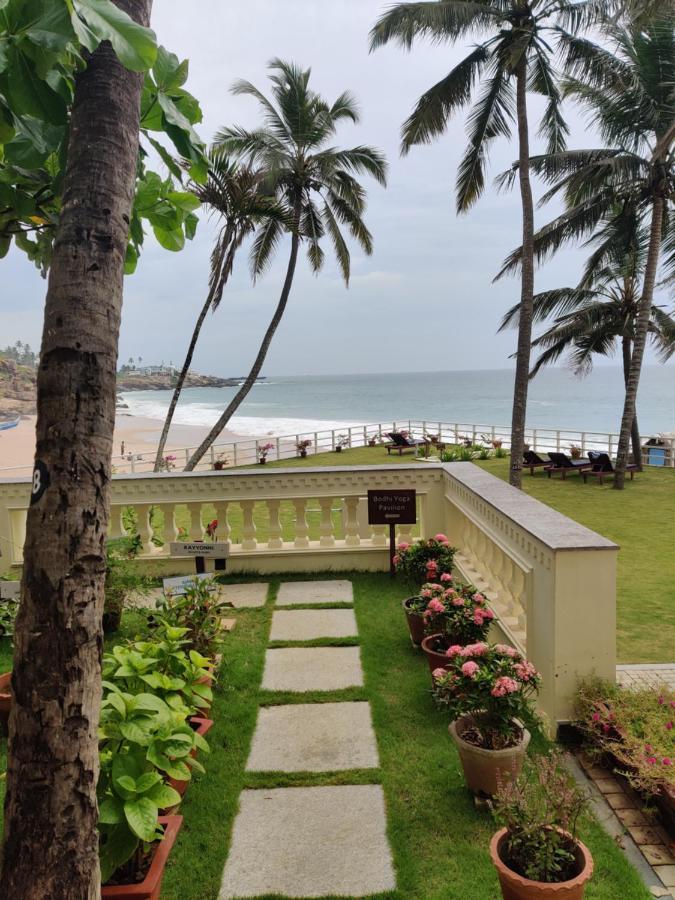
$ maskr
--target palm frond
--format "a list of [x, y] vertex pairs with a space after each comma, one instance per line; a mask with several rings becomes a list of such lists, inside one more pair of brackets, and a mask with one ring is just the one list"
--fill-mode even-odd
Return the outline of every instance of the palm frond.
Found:
[[322, 209], [322, 215], [326, 229], [331, 239], [337, 261], [346, 285], [348, 286], [350, 275], [350, 254], [346, 243], [343, 237], [336, 219], [328, 203], [324, 202]]
[[408, 51], [416, 38], [427, 38], [435, 42], [453, 42], [464, 36], [500, 21], [499, 11], [487, 4], [467, 0], [433, 0], [433, 2], [401, 3], [391, 7], [380, 17], [370, 32], [370, 47], [371, 51], [386, 44], [391, 41], [395, 41]]
[[569, 129], [560, 111], [561, 95], [556, 83], [556, 78], [545, 53], [539, 45], [535, 45], [534, 54], [530, 67], [528, 85], [531, 90], [549, 99], [540, 123], [538, 134], [546, 140], [548, 154], [558, 153], [566, 149], [566, 139], [569, 133]]
[[268, 267], [284, 231], [281, 222], [277, 219], [270, 219], [259, 227], [252, 244], [250, 255], [250, 269], [254, 282]]

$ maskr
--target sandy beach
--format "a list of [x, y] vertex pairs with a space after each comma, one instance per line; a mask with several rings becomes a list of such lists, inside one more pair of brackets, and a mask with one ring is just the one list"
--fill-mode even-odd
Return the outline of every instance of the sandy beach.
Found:
[[[115, 426], [113, 452], [113, 464], [117, 472], [128, 472], [131, 468], [130, 454], [133, 458], [135, 471], [151, 471], [157, 443], [161, 434], [163, 423], [160, 419], [132, 416], [119, 411]], [[35, 416], [28, 416], [23, 418], [17, 427], [0, 433], [0, 478], [29, 476], [32, 470], [35, 445]], [[172, 426], [165, 455], [176, 455], [175, 468], [181, 470], [186, 448], [196, 448], [209, 431], [209, 427], [177, 424]], [[248, 441], [248, 437], [225, 429], [217, 440], [217, 445], [238, 441]]]

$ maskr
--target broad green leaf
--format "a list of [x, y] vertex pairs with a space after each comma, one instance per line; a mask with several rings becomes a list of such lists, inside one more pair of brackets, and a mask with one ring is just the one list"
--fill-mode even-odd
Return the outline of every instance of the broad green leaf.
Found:
[[4, 258], [7, 254], [10, 248], [11, 244], [11, 235], [0, 235], [0, 258]]
[[167, 50], [164, 46], [159, 46], [155, 63], [153, 67], [153, 74], [157, 87], [161, 90], [168, 93], [181, 87], [187, 81], [189, 64], [187, 60], [180, 62], [177, 56]]
[[107, 882], [118, 868], [126, 863], [138, 848], [138, 839], [125, 822], [110, 829], [105, 829], [99, 853], [101, 870], [101, 883]]
[[128, 243], [126, 251], [124, 271], [124, 275], [131, 275], [136, 271], [138, 260], [138, 254], [133, 244], [132, 243]]
[[121, 694], [117, 693], [111, 693], [106, 696], [104, 702], [114, 708], [121, 716], [126, 717], [127, 710], [125, 702]]
[[157, 805], [147, 796], [143, 796], [132, 800], [128, 800], [124, 805], [124, 811], [127, 822], [133, 833], [142, 840], [148, 842], [153, 841], [157, 825], [158, 809]]
[[151, 771], [143, 774], [136, 782], [136, 789], [137, 793], [142, 794], [146, 793], [157, 784], [162, 782], [162, 777], [157, 771]]
[[195, 745], [201, 750], [206, 753], [210, 753], [210, 749], [209, 745], [204, 736], [198, 733], [195, 733], [194, 738]]
[[169, 757], [153, 748], [149, 748], [147, 756], [148, 761], [166, 773], [172, 778], [183, 781], [191, 780], [190, 769], [181, 761], [171, 760]]
[[141, 761], [138, 757], [131, 753], [117, 753], [113, 756], [112, 767], [112, 778], [115, 783], [122, 777], [127, 776], [133, 779], [135, 785], [135, 780], [143, 774], [143, 766]]
[[33, 62], [15, 45], [8, 50], [9, 67], [12, 77], [5, 77], [4, 85], [0, 84], [0, 89], [4, 88], [4, 92], [13, 110], [15, 115], [27, 114], [53, 124], [64, 124], [67, 118], [67, 106], [63, 99], [44, 81], [37, 76]]
[[135, 779], [128, 775], [124, 774], [116, 778], [113, 778], [114, 787], [119, 794], [126, 799], [135, 796], [137, 793], [136, 783]]
[[62, 2], [45, 3], [42, 13], [30, 23], [24, 33], [31, 42], [47, 49], [60, 52], [66, 49], [67, 45], [73, 41], [74, 33], [66, 5]]
[[[181, 180], [184, 174], [177, 163], [171, 155], [161, 143], [148, 135], [146, 136], [150, 143], [158, 154], [173, 176], [179, 180]], [[161, 120], [161, 113], [160, 115], [160, 122]]]
[[122, 736], [132, 743], [142, 746], [148, 746], [152, 740], [150, 732], [142, 727], [136, 722], [131, 722], [127, 721], [119, 723], [119, 729]]
[[184, 225], [185, 231], [185, 235], [188, 240], [192, 240], [194, 238], [199, 222], [199, 218], [193, 213], [191, 213], [186, 216]]
[[186, 760], [187, 765], [191, 768], [201, 773], [205, 773], [205, 769], [203, 765], [196, 758], [192, 757], [188, 757]]
[[159, 226], [153, 226], [153, 231], [158, 242], [163, 248], [173, 252], [177, 252], [183, 249], [185, 242], [184, 234], [181, 227], [170, 230], [165, 229]]
[[188, 755], [193, 748], [194, 740], [194, 734], [191, 729], [191, 734], [175, 734], [163, 742], [163, 752], [168, 755], [174, 757], [180, 757]]
[[170, 191], [166, 194], [166, 199], [175, 207], [187, 213], [193, 212], [201, 206], [201, 202], [192, 192]]
[[152, 30], [139, 25], [109, 0], [73, 0], [74, 13], [70, 16], [74, 30], [84, 46], [91, 51], [95, 50], [101, 40], [109, 40], [116, 54], [125, 67], [133, 71], [143, 72], [153, 67], [157, 56], [156, 36]]
[[198, 145], [201, 143], [199, 137], [193, 129], [192, 124], [188, 118], [179, 108], [169, 96], [161, 92], [158, 95], [158, 101], [162, 109], [164, 116], [168, 123], [175, 126], [185, 133], [193, 144]]
[[99, 824], [115, 825], [121, 822], [124, 817], [123, 805], [117, 797], [107, 797], [99, 804]]
[[166, 783], [160, 783], [151, 789], [147, 795], [157, 805], [159, 809], [165, 809], [176, 805], [181, 802], [181, 796], [176, 790]]

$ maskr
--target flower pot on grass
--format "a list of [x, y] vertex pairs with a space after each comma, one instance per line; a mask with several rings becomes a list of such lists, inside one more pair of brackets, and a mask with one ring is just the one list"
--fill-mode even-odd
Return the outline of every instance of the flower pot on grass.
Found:
[[[208, 733], [214, 724], [212, 720], [195, 716], [190, 718], [190, 724], [194, 731], [203, 737]], [[178, 780], [171, 777], [168, 781], [169, 786], [175, 789], [182, 797], [185, 793], [190, 783], [190, 780]], [[196, 747], [190, 753], [190, 757], [197, 758], [198, 752]], [[170, 813], [171, 809], [164, 812]]]
[[490, 845], [490, 855], [498, 874], [503, 900], [578, 900], [582, 900], [586, 885], [593, 873], [593, 859], [587, 847], [578, 840], [573, 842], [577, 873], [574, 877], [562, 882], [544, 882], [531, 880], [515, 872], [504, 859], [504, 854], [509, 835], [508, 829], [503, 828], [493, 835]]
[[476, 795], [492, 797], [496, 793], [499, 783], [515, 778], [520, 774], [530, 741], [530, 733], [518, 723], [514, 723], [514, 732], [521, 735], [512, 745], [501, 749], [485, 749], [465, 738], [473, 734], [478, 723], [477, 716], [469, 714], [449, 724], [449, 733], [457, 749], [467, 786]]
[[101, 893], [102, 900], [110, 898], [129, 898], [129, 900], [160, 900], [161, 886], [164, 872], [170, 853], [183, 822], [183, 817], [178, 815], [161, 816], [158, 821], [164, 828], [164, 837], [153, 846], [152, 857], [149, 868], [141, 882], [125, 884], [112, 884], [102, 886]]
[[403, 608], [410, 634], [411, 641], [414, 647], [419, 648], [423, 641], [425, 636], [424, 621], [422, 613], [416, 611], [412, 608], [418, 599], [417, 597], [411, 597], [402, 601]]
[[446, 652], [450, 644], [447, 638], [442, 633], [430, 634], [421, 641], [421, 648], [424, 652], [431, 674], [440, 667], [445, 667], [448, 663], [448, 659]]

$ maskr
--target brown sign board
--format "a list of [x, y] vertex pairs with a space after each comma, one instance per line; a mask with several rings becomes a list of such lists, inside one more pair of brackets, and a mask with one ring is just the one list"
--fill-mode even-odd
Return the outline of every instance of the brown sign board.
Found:
[[368, 490], [368, 522], [372, 525], [416, 524], [416, 494], [415, 490]]

